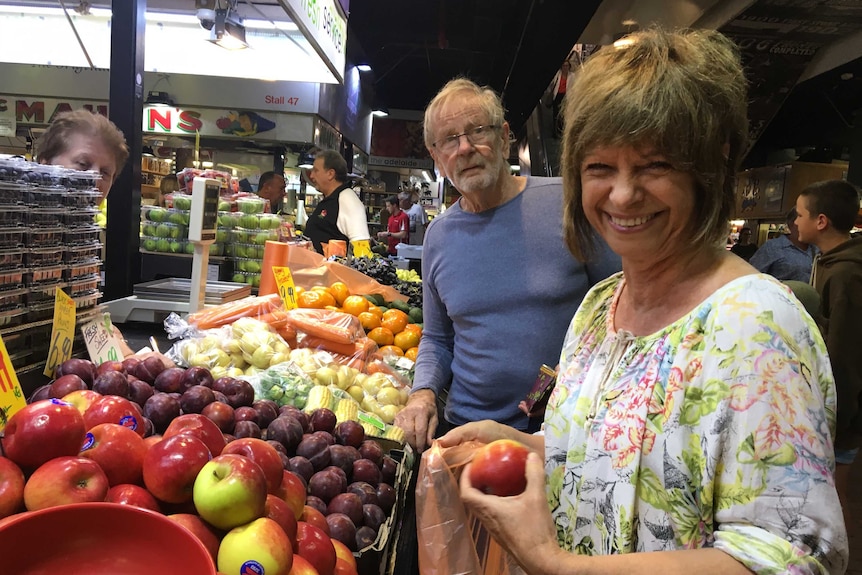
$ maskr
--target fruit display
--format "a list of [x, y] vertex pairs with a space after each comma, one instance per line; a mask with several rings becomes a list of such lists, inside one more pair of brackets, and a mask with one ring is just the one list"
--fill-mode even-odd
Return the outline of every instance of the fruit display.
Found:
[[414, 270], [401, 270], [395, 267], [394, 263], [389, 259], [374, 257], [351, 257], [334, 257], [334, 261], [358, 271], [374, 279], [384, 285], [391, 286], [403, 295], [407, 296], [410, 306], [422, 308], [422, 295], [421, 280]]
[[[84, 359], [71, 359], [58, 366], [55, 379], [31, 395], [27, 406], [10, 417], [0, 442], [0, 517], [79, 502], [111, 501], [162, 513], [191, 532], [204, 544], [219, 572], [315, 573], [319, 575], [358, 574], [362, 552], [383, 547], [389, 532], [396, 527], [399, 500], [408, 484], [413, 455], [369, 438], [358, 421], [339, 421], [335, 412], [326, 408], [300, 409], [256, 397], [250, 382], [228, 377], [214, 378], [206, 368], [167, 368], [156, 358], [130, 358], [122, 362], [109, 361], [97, 366]], [[313, 383], [313, 389], [330, 389]]]

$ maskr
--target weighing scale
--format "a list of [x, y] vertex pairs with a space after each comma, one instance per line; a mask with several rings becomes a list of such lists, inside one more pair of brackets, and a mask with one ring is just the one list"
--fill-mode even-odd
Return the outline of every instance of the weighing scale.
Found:
[[195, 177], [193, 182], [188, 237], [188, 241], [194, 244], [191, 279], [179, 278], [168, 278], [135, 285], [133, 295], [106, 303], [113, 321], [120, 323], [128, 321], [156, 322], [161, 320], [157, 315], [163, 316], [171, 312], [186, 314], [199, 310], [207, 304], [215, 305], [251, 295], [251, 285], [230, 282], [206, 282], [206, 274], [209, 258], [209, 246], [215, 241], [216, 233], [220, 184], [219, 180]]

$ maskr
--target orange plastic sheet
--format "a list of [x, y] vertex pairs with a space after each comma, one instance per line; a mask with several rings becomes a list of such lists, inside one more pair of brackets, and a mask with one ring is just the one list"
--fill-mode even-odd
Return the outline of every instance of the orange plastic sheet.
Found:
[[386, 301], [398, 300], [406, 302], [408, 298], [390, 286], [386, 286], [360, 272], [336, 262], [327, 261], [323, 256], [310, 250], [300, 249], [293, 249], [288, 251], [286, 264], [290, 269], [295, 286], [310, 289], [315, 286], [327, 286], [339, 281], [345, 283], [353, 294], [381, 294]]
[[456, 573], [466, 573], [478, 575], [522, 575], [523, 571], [491, 536], [478, 520], [466, 510], [460, 498], [458, 481], [462, 470], [482, 443], [470, 442], [448, 448], [442, 448], [435, 440], [429, 449], [422, 453], [416, 490], [417, 535], [420, 572], [424, 575], [450, 575]]

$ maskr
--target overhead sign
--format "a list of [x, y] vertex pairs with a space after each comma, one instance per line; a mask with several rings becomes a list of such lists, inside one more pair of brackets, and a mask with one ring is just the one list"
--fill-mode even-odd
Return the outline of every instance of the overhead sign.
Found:
[[371, 155], [367, 166], [379, 166], [414, 169], [433, 169], [433, 160], [429, 159], [411, 158], [389, 157]]
[[282, 6], [323, 60], [340, 82], [344, 82], [345, 57], [347, 37], [347, 20], [339, 3], [334, 0], [279, 0]]
[[107, 115], [107, 103], [65, 99], [14, 97], [0, 94], [0, 136], [14, 137], [16, 129], [18, 124], [39, 126], [50, 124], [58, 114], [82, 108], [105, 115]]
[[143, 132], [150, 134], [168, 134], [192, 136], [198, 133], [203, 137], [229, 137], [260, 140], [307, 142], [312, 138], [312, 120], [311, 116], [271, 112], [261, 112], [243, 109], [230, 110], [206, 108], [193, 108], [161, 106], [146, 106], [143, 112]]

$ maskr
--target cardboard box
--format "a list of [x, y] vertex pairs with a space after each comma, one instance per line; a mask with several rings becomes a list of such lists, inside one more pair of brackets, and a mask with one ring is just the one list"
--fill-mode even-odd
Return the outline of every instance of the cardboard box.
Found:
[[399, 463], [394, 487], [396, 491], [396, 502], [387, 520], [380, 528], [377, 538], [373, 544], [354, 553], [356, 560], [359, 575], [392, 575], [395, 564], [394, 552], [401, 537], [408, 536], [416, 536], [412, 534], [405, 534], [402, 525], [405, 503], [408, 498], [407, 490], [410, 486], [415, 464], [415, 453], [409, 445], [401, 445], [389, 439], [373, 438], [383, 446], [385, 452]]

